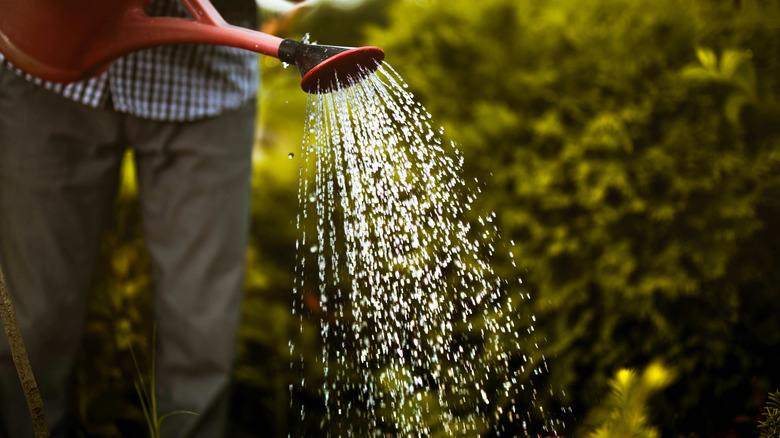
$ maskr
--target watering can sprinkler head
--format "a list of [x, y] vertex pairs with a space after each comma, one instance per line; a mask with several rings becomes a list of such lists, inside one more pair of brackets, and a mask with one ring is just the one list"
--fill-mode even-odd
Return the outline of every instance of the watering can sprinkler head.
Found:
[[382, 49], [375, 47], [361, 47], [355, 48], [310, 44], [285, 38], [279, 46], [278, 56], [281, 61], [297, 66], [302, 76], [301, 87], [306, 92], [312, 94], [328, 93], [361, 81], [371, 75], [380, 65], [384, 58], [384, 53]]

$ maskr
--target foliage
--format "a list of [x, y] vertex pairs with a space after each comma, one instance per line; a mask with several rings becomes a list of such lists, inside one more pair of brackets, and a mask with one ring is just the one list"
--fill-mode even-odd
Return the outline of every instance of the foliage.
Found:
[[[765, 353], [776, 349], [780, 328], [771, 314], [779, 309], [776, 300], [780, 244], [772, 228], [780, 213], [775, 205], [780, 185], [780, 142], [777, 136], [780, 33], [777, 2], [651, 1], [611, 0], [592, 1], [435, 0], [427, 2], [400, 2], [390, 10], [390, 25], [369, 33], [372, 42], [386, 49], [387, 58], [465, 153], [467, 178], [478, 177], [488, 185], [476, 210], [497, 212], [505, 243], [525, 271], [524, 280], [532, 294], [539, 336], [548, 339], [543, 349], [550, 361], [553, 382], [563, 387], [580, 410], [594, 403], [592, 395], [605, 384], [612, 368], [645, 364], [650, 357], [660, 357], [680, 371], [681, 379], [666, 391], [667, 399], [660, 404], [665, 428], [711, 433], [744, 409], [751, 377], [777, 379], [778, 362]], [[508, 261], [496, 269], [509, 275], [516, 271]]]
[[623, 369], [617, 372], [615, 376], [610, 382], [611, 391], [607, 398], [591, 412], [589, 422], [594, 425], [586, 437], [591, 438], [658, 438], [660, 434], [657, 428], [651, 426], [648, 410], [648, 399], [670, 384], [674, 377], [673, 372], [662, 364], [654, 361], [643, 372], [640, 377], [632, 369]]
[[144, 434], [145, 420], [135, 389], [133, 377], [137, 375], [133, 351], [138, 352], [141, 361], [148, 362], [152, 349], [150, 341], [154, 324], [151, 314], [151, 288], [150, 263], [143, 239], [132, 155], [129, 151], [123, 162], [114, 214], [102, 241], [95, 277], [95, 290], [90, 298], [82, 342], [82, 351], [77, 372], [77, 394], [79, 414], [87, 434], [96, 436], [115, 437]]
[[363, 31], [366, 23], [381, 23], [386, 21], [386, 8], [397, 0], [361, 0], [352, 8], [347, 9], [338, 6], [334, 3], [324, 2], [315, 5], [311, 13], [303, 15], [298, 23], [295, 23], [294, 30], [302, 34], [309, 33], [313, 41], [318, 41], [323, 44], [328, 44], [342, 46], [360, 46], [364, 41]]
[[780, 390], [768, 395], [769, 399], [764, 407], [763, 418], [758, 425], [761, 429], [760, 438], [776, 438], [780, 437]]

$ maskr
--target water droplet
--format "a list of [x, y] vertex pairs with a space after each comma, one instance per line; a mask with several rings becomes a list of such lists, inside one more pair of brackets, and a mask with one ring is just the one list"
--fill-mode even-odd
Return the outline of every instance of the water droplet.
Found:
[[294, 153], [292, 152], [291, 151], [288, 155], [288, 159], [292, 159], [294, 157]]

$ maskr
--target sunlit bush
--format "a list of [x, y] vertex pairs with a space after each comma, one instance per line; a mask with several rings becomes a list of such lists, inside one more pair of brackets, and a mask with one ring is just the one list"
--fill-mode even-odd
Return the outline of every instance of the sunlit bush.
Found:
[[[765, 352], [780, 339], [776, 302], [780, 241], [772, 229], [780, 218], [776, 203], [780, 189], [779, 95], [780, 83], [780, 14], [776, 3], [765, 1], [720, 2], [714, 1], [554, 0], [543, 2], [508, 0], [435, 0], [424, 2], [400, 2], [392, 11], [389, 25], [370, 33], [372, 42], [385, 48], [388, 59], [465, 153], [467, 177], [477, 177], [487, 184], [479, 208], [497, 211], [504, 238], [518, 260], [539, 321], [536, 329], [548, 340], [544, 348], [550, 360], [554, 382], [564, 387], [580, 410], [594, 403], [612, 372], [622, 366], [643, 366], [650, 357], [661, 357], [679, 369], [681, 378], [666, 391], [667, 399], [659, 405], [666, 429], [705, 432], [728, 427], [734, 416], [745, 411], [752, 380], [777, 383], [779, 366]], [[512, 274], [510, 263], [496, 268]]]

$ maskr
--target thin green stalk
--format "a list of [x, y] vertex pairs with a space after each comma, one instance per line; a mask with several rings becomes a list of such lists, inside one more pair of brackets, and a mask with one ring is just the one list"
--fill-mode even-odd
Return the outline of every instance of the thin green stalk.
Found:
[[134, 385], [138, 394], [142, 409], [150, 435], [150, 437], [155, 438], [156, 436], [154, 425], [151, 413], [147, 407], [146, 400], [143, 394], [145, 391], [141, 385], [135, 380]]
[[152, 351], [149, 368], [150, 372], [149, 385], [148, 389], [141, 370], [131, 345], [128, 341], [128, 345], [131, 355], [138, 377], [134, 382], [135, 389], [138, 395], [151, 438], [161, 438], [160, 427], [164, 420], [174, 415], [179, 414], [199, 415], [198, 413], [185, 410], [180, 410], [167, 413], [161, 416], [157, 416], [157, 410], [155, 370], [156, 326], [153, 331]]

